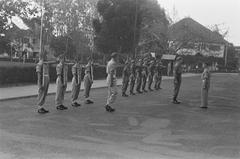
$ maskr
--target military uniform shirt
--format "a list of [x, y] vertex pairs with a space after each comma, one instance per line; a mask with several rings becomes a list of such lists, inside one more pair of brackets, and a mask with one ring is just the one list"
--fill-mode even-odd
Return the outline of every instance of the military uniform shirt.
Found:
[[115, 61], [114, 60], [110, 60], [107, 65], [106, 72], [108, 74], [112, 74], [114, 79], [115, 77], [116, 79], [116, 71], [117, 65]]
[[81, 75], [82, 69], [80, 65], [78, 64], [74, 64], [72, 68], [72, 74], [75, 75], [76, 75], [77, 79], [77, 83], [79, 84], [81, 80]]
[[57, 74], [57, 75], [61, 75], [62, 81], [64, 85], [67, 84], [67, 80], [68, 78], [67, 77], [68, 67], [65, 65], [61, 63], [59, 63], [56, 68]]

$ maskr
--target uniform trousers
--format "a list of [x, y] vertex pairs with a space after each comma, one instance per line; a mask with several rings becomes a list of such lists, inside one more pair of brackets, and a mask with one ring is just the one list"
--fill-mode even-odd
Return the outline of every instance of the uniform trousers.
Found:
[[123, 77], [122, 86], [122, 93], [125, 94], [127, 90], [129, 83], [129, 77]]
[[78, 102], [77, 101], [79, 95], [81, 84], [81, 82], [78, 83], [76, 77], [73, 77], [72, 82], [72, 94], [71, 95], [72, 99], [72, 103]]
[[147, 80], [147, 76], [145, 75], [143, 75], [142, 78], [142, 90], [145, 90]]
[[57, 88], [57, 90], [55, 100], [56, 106], [58, 106], [63, 105], [64, 97], [66, 90], [67, 86], [66, 84], [64, 85], [61, 79], [61, 77], [58, 77], [56, 82]]
[[178, 96], [181, 84], [181, 78], [175, 78], [174, 81], [174, 87], [173, 100], [176, 100]]
[[43, 76], [44, 80], [43, 78], [44, 83], [43, 81], [43, 85], [42, 87], [38, 89], [38, 103], [37, 101], [38, 106], [42, 106], [45, 102], [46, 97], [48, 92], [49, 84], [50, 79], [49, 76]]
[[117, 80], [118, 79], [114, 78], [111, 85], [111, 78], [109, 74], [107, 78], [108, 92], [107, 105], [113, 104], [116, 100], [118, 92], [117, 91]]
[[135, 84], [135, 79], [134, 75], [131, 75], [130, 78], [130, 93], [133, 93], [134, 88]]

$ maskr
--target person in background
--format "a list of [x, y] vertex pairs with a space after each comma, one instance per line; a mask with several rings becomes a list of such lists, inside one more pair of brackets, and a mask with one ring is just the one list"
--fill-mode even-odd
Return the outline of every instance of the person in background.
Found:
[[88, 63], [85, 67], [84, 85], [84, 90], [85, 104], [91, 104], [95, 103], [90, 99], [90, 92], [93, 82], [93, 63], [91, 57], [88, 58]]
[[177, 57], [176, 59], [176, 63], [175, 63], [173, 72], [174, 74], [174, 90], [173, 99], [172, 103], [176, 104], [180, 104], [180, 103], [177, 99], [179, 92], [181, 84], [182, 78], [182, 65], [183, 61], [182, 57]]
[[50, 112], [43, 107], [45, 101], [48, 91], [50, 79], [49, 74], [49, 64], [45, 61], [43, 60], [46, 60], [46, 56], [44, 56], [37, 64], [36, 69], [38, 81], [38, 98], [37, 106], [38, 104], [38, 113], [40, 114], [44, 114]]
[[64, 54], [63, 54], [58, 57], [58, 59], [59, 63], [56, 68], [57, 76], [56, 85], [57, 85], [55, 101], [56, 105], [56, 109], [60, 110], [64, 110], [68, 109], [67, 107], [63, 105], [65, 92], [66, 92], [68, 78], [67, 73], [68, 75], [68, 67], [65, 63], [65, 58]]
[[108, 63], [106, 68], [107, 78], [108, 94], [107, 102], [105, 108], [107, 112], [114, 112], [115, 110], [116, 109], [112, 107], [112, 105], [116, 100], [118, 92], [117, 91], [117, 80], [116, 76], [117, 62], [117, 57], [118, 57], [117, 53], [112, 53], [111, 55], [111, 59]]
[[147, 78], [147, 59], [145, 59], [142, 67], [142, 90], [143, 92], [147, 92], [146, 88]]
[[206, 61], [204, 64], [203, 62], [203, 68], [204, 68], [201, 78], [202, 78], [202, 82], [201, 97], [201, 103], [200, 108], [208, 108], [208, 94], [210, 86], [210, 79], [211, 77], [209, 69], [209, 65]]
[[165, 66], [163, 66], [161, 61], [159, 61], [159, 65], [157, 69], [158, 73], [158, 78], [157, 89], [161, 89], [162, 77], [162, 71], [164, 67]]
[[130, 70], [130, 78], [129, 76], [130, 82], [130, 87], [129, 92], [130, 90], [130, 95], [135, 95], [134, 90], [135, 82], [136, 78], [135, 69], [136, 71], [135, 61], [133, 60], [131, 61]]
[[148, 89], [149, 91], [153, 91], [153, 88], [152, 90], [151, 86], [153, 82], [154, 67], [154, 63], [156, 63], [152, 60], [149, 65], [148, 68]]
[[171, 76], [171, 72], [172, 68], [171, 70], [172, 66], [171, 62], [168, 63], [167, 71], [167, 75], [170, 76]]
[[129, 83], [130, 71], [130, 64], [129, 60], [127, 60], [123, 69], [122, 74], [122, 96], [124, 97], [128, 97], [128, 95], [126, 93]]
[[159, 77], [158, 70], [159, 64], [157, 61], [154, 67], [153, 74], [154, 88], [156, 90], [158, 90], [158, 88], [157, 85], [158, 87]]
[[137, 93], [141, 94], [144, 92], [141, 91], [142, 81], [142, 66], [143, 64], [142, 59], [139, 59], [138, 64], [136, 70], [136, 91]]
[[78, 103], [78, 98], [80, 90], [81, 84], [81, 80], [82, 68], [79, 62], [80, 62], [80, 58], [78, 56], [75, 60], [75, 64], [72, 67], [72, 76], [73, 74], [72, 83], [72, 92], [71, 96], [72, 100], [72, 104], [70, 104], [74, 107], [78, 107], [82, 105]]

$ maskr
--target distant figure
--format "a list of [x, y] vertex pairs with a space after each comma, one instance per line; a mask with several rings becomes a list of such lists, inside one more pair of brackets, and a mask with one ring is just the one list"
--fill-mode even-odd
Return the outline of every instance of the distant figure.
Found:
[[142, 90], [143, 92], [147, 92], [146, 88], [147, 78], [147, 60], [145, 60], [142, 67]]
[[199, 107], [203, 108], [207, 108], [208, 106], [208, 94], [210, 86], [210, 77], [211, 77], [209, 69], [209, 64], [207, 63], [203, 63], [203, 66], [204, 70], [201, 77], [202, 79], [202, 84], [201, 99], [201, 106]]
[[142, 67], [143, 63], [141, 58], [138, 62], [138, 64], [136, 68], [136, 85], [137, 83], [136, 88], [136, 92], [140, 94], [144, 93], [141, 91], [142, 81]]
[[37, 102], [38, 108], [38, 113], [40, 114], [44, 114], [50, 112], [43, 107], [45, 101], [48, 91], [50, 79], [49, 74], [49, 68], [48, 63], [44, 63], [44, 59], [41, 59], [38, 63], [36, 67], [36, 69], [38, 80], [38, 104]]
[[148, 89], [149, 91], [153, 91], [153, 89], [151, 88], [153, 81], [154, 67], [154, 61], [152, 60], [149, 65], [148, 68]]
[[114, 112], [115, 110], [112, 106], [112, 105], [115, 101], [117, 97], [117, 79], [116, 74], [117, 64], [116, 60], [117, 62], [117, 55], [118, 57], [117, 53], [112, 53], [111, 58], [111, 59], [108, 63], [106, 68], [107, 78], [108, 94], [107, 102], [105, 108], [107, 112]]
[[85, 68], [84, 84], [84, 92], [85, 100], [85, 104], [91, 104], [95, 103], [90, 99], [90, 92], [93, 82], [93, 63], [91, 58], [89, 57], [88, 59], [88, 63]]
[[158, 69], [159, 65], [157, 61], [154, 68], [153, 82], [154, 80], [154, 89], [157, 90], [158, 90], [158, 84], [159, 78]]
[[74, 107], [78, 107], [82, 105], [78, 103], [78, 98], [80, 90], [81, 84], [81, 80], [82, 68], [79, 62], [81, 60], [77, 57], [75, 60], [75, 64], [72, 67], [72, 76], [73, 74], [72, 83], [72, 93], [71, 91], [72, 95], [71, 93], [72, 100], [72, 104], [70, 104]]
[[182, 78], [182, 67], [183, 59], [181, 57], [177, 57], [176, 59], [176, 63], [175, 63], [173, 72], [174, 76], [174, 92], [173, 99], [172, 103], [176, 104], [180, 104], [180, 103], [177, 99], [179, 92], [181, 84]]
[[130, 70], [130, 78], [129, 76], [130, 83], [130, 87], [129, 92], [130, 90], [130, 95], [135, 95], [134, 90], [135, 83], [136, 77], [135, 69], [136, 71], [135, 61], [133, 60], [131, 61]]
[[128, 97], [128, 95], [126, 93], [129, 83], [130, 71], [130, 64], [129, 60], [127, 60], [123, 69], [122, 74], [122, 96], [124, 97]]
[[168, 64], [167, 71], [167, 75], [170, 76], [171, 76], [172, 65], [170, 61]]
[[67, 107], [63, 105], [64, 97], [66, 91], [67, 85], [68, 75], [67, 77], [68, 71], [68, 67], [65, 63], [65, 59], [64, 55], [61, 55], [58, 57], [59, 63], [56, 68], [57, 76], [56, 84], [57, 86], [55, 101], [56, 105], [56, 109], [60, 110], [64, 110], [68, 109]]
[[158, 69], [157, 67], [158, 73], [158, 78], [157, 89], [161, 89], [162, 77], [162, 71], [164, 67], [162, 64], [161, 60], [159, 63]]

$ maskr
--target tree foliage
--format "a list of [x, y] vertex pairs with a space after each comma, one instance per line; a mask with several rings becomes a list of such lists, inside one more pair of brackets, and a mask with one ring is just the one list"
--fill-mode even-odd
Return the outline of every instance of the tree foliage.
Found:
[[[122, 1], [114, 0], [99, 0], [97, 4], [97, 10], [100, 16], [96, 19], [94, 19], [93, 24], [95, 31], [95, 44], [98, 50], [103, 53], [108, 54], [112, 52], [117, 51], [124, 53], [133, 53], [135, 48], [140, 45], [140, 49], [150, 49], [157, 51], [159, 46], [163, 47], [163, 41], [166, 42], [166, 37], [165, 35], [168, 24], [169, 24], [164, 11], [159, 5], [157, 0], [120, 0]], [[155, 49], [151, 48], [155, 47]]]
[[[79, 50], [89, 51], [92, 46], [93, 36], [93, 31], [91, 23], [94, 16], [95, 2], [94, 0], [89, 1], [83, 0], [54, 0], [44, 4], [50, 6], [51, 9], [48, 12], [50, 19], [51, 24], [48, 25], [52, 27], [52, 40], [51, 44], [54, 44], [60, 40], [64, 40], [64, 42], [69, 44], [69, 46], [65, 46], [70, 49], [63, 49], [67, 51], [66, 53], [70, 58], [77, 54], [84, 54]], [[62, 54], [57, 50], [59, 50], [58, 45], [50, 45], [56, 51], [55, 56]], [[74, 47], [74, 50], [69, 48]]]
[[[132, 52], [134, 44], [138, 42], [140, 31], [141, 21], [141, 13], [137, 11], [137, 15], [136, 28], [135, 25], [135, 16], [136, 11], [139, 7], [135, 0], [120, 0], [122, 1], [115, 0], [109, 1], [111, 0], [99, 0], [97, 5], [97, 9], [100, 16], [98, 19], [94, 19], [93, 23], [95, 31], [95, 45], [98, 50], [103, 53], [108, 54], [115, 51], [119, 51], [127, 53]], [[135, 34], [136, 39], [134, 42], [134, 30]]]
[[168, 46], [168, 37], [167, 33], [168, 31], [169, 21], [165, 13], [164, 9], [160, 7], [157, 0], [143, 0], [141, 9], [142, 15], [142, 21], [140, 39], [139, 43], [140, 51], [143, 52], [154, 52], [159, 54], [163, 54], [167, 50]]

